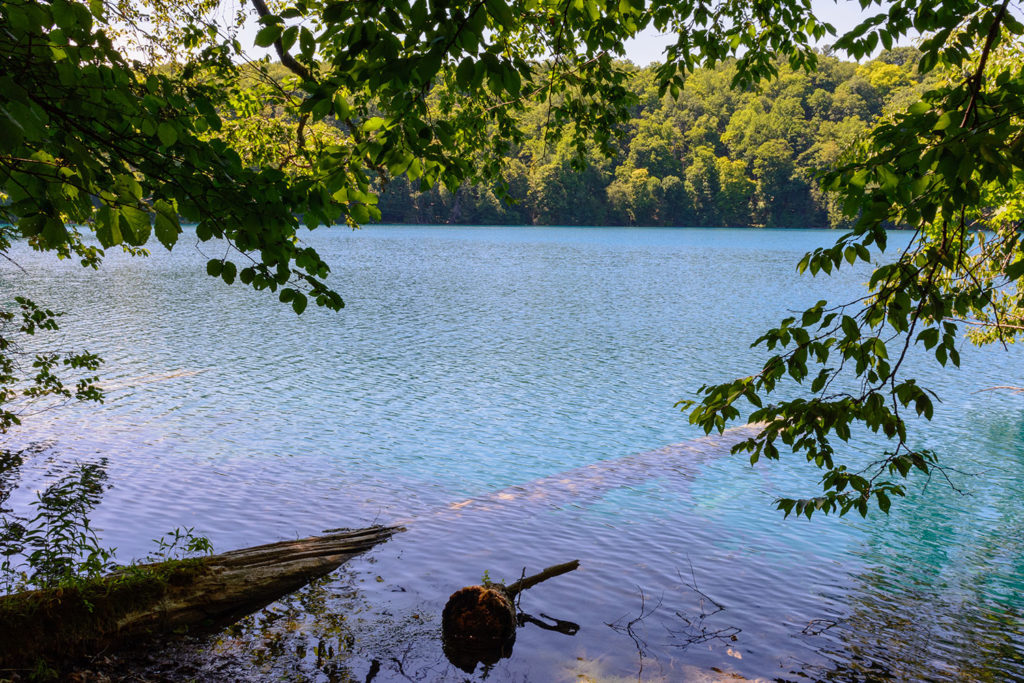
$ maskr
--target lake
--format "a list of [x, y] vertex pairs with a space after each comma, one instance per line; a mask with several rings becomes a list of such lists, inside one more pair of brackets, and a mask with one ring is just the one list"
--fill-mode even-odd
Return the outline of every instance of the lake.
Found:
[[[798, 276], [794, 266], [805, 251], [832, 243], [838, 233], [810, 230], [380, 227], [338, 228], [303, 235], [333, 267], [330, 282], [347, 300], [340, 314], [310, 309], [300, 317], [273, 297], [205, 277], [205, 260], [226, 254], [223, 245], [182, 243], [172, 255], [157, 246], [148, 260], [111, 253], [97, 273], [18, 246], [11, 253], [24, 270], [2, 264], [2, 288], [63, 311], [61, 343], [103, 355], [107, 402], [39, 414], [7, 439], [7, 447], [34, 449], [11, 503], [21, 505], [69, 464], [107, 458], [110, 487], [93, 520], [123, 562], [153, 550], [152, 539], [176, 527], [194, 527], [220, 550], [376, 523], [403, 523], [407, 530], [312, 586], [215, 636], [172, 644], [146, 671], [211, 680], [486, 680], [511, 681], [723, 680], [732, 675], [765, 680], [1024, 680], [1024, 397], [986, 388], [1024, 382], [1024, 358], [1013, 349], [964, 347], [961, 370], [944, 370], [926, 359], [911, 362], [911, 372], [941, 397], [932, 424], [917, 425], [911, 442], [942, 452], [960, 494], [941, 478], [915, 479], [909, 499], [894, 502], [891, 517], [784, 519], [771, 506], [776, 496], [814, 493], [819, 473], [796, 458], [754, 466], [728, 453], [729, 438], [706, 440], [673, 405], [702, 385], [752, 373], [765, 352], [748, 347], [766, 326], [823, 298], [838, 302], [857, 298], [870, 270], [846, 267], [833, 277]], [[573, 622], [575, 636], [525, 623], [510, 657], [468, 675], [447, 661], [438, 636], [441, 608], [452, 591], [487, 577], [508, 580], [578, 557], [582, 568], [526, 591], [519, 607], [542, 623]], [[876, 437], [857, 436], [846, 450], [850, 458], [867, 459], [885, 447]]]

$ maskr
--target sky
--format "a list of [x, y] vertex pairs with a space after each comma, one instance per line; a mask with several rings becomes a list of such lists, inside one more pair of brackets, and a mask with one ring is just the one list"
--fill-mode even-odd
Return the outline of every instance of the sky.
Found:
[[[879, 9], [876, 5], [866, 12], [861, 7], [857, 0], [812, 0], [812, 7], [816, 16], [821, 20], [832, 24], [840, 34], [852, 28], [864, 17], [877, 13]], [[674, 34], [661, 34], [652, 29], [642, 32], [641, 37], [627, 42], [627, 57], [637, 65], [644, 66], [654, 61], [660, 61], [663, 51], [674, 39]], [[899, 44], [912, 45], [912, 40], [904, 40]], [[823, 42], [832, 42], [836, 38], [832, 38]]]

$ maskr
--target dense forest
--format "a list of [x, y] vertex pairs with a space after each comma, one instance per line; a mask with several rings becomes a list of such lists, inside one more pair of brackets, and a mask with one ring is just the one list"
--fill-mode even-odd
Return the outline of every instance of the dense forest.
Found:
[[533, 136], [515, 147], [504, 163], [511, 201], [500, 200], [494, 188], [464, 185], [455, 192], [436, 186], [425, 191], [401, 175], [380, 187], [379, 205], [384, 223], [688, 226], [838, 227], [843, 219], [817, 185], [815, 171], [836, 162], [847, 145], [867, 130], [871, 121], [889, 109], [914, 101], [927, 86], [918, 74], [919, 52], [913, 48], [895, 48], [862, 65], [823, 54], [815, 73], [783, 71], [782, 76], [758, 89], [742, 91], [731, 87], [734, 69], [729, 63], [690, 74], [679, 96], [659, 96], [654, 67], [632, 67], [628, 88], [635, 101], [631, 118], [611, 159], [593, 148], [583, 171], [573, 168], [574, 151], [568, 143], [545, 143], [546, 107], [539, 103], [524, 115]]

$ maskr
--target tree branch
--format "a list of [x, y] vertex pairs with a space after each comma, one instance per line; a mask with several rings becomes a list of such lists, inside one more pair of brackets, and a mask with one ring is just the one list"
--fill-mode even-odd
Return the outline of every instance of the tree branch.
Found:
[[[279, 37], [274, 43], [275, 50], [282, 64], [291, 71], [304, 80], [315, 81], [310, 71], [301, 64], [285, 50], [282, 42]], [[261, 18], [272, 15], [264, 0], [252, 0], [253, 5]]]
[[976, 111], [977, 99], [980, 92], [984, 69], [992, 47], [996, 38], [999, 34], [999, 30], [1010, 0], [1004, 0], [1002, 4], [997, 11], [987, 35], [985, 44], [982, 51], [977, 70], [969, 80], [971, 91], [971, 96], [961, 124], [961, 128], [966, 128], [970, 115]]

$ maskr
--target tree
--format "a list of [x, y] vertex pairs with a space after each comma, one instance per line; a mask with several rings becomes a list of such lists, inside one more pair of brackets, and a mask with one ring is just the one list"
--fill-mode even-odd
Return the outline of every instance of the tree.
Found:
[[[294, 241], [298, 213], [305, 213], [308, 221], [326, 217], [319, 196], [323, 185], [311, 179], [292, 180], [278, 167], [249, 165], [215, 133], [224, 127], [217, 109], [229, 95], [214, 85], [195, 80], [195, 64], [173, 76], [130, 66], [99, 25], [109, 11], [99, 2], [91, 6], [59, 0], [52, 3], [6, 2], [2, 5], [0, 49], [5, 123], [0, 148], [0, 182], [6, 197], [0, 218], [13, 224], [36, 248], [53, 250], [60, 256], [78, 256], [85, 265], [97, 266], [105, 249], [118, 246], [137, 252], [152, 236], [169, 249], [181, 234], [179, 216], [195, 222], [199, 239], [226, 238], [249, 262], [240, 270], [229, 260], [210, 261], [209, 272], [231, 283], [236, 277], [258, 288], [281, 289], [281, 298], [302, 309], [306, 295], [285, 285], [294, 278], [323, 306], [341, 307], [341, 298], [322, 283], [328, 266], [313, 252], [300, 248]], [[357, 201], [334, 209], [334, 214], [364, 215], [366, 203]], [[79, 225], [94, 232], [100, 247], [84, 242]], [[214, 70], [225, 56], [203, 52]]]
[[[1024, 63], [1019, 38], [1024, 29], [1006, 2], [990, 8], [959, 2], [936, 9], [931, 3], [896, 3], [888, 16], [869, 19], [835, 43], [857, 57], [872, 51], [880, 40], [887, 48], [912, 25], [926, 34], [920, 71], [940, 70], [945, 81], [905, 109], [879, 122], [847, 159], [823, 177], [823, 186], [835, 193], [853, 227], [832, 246], [805, 255], [798, 269], [828, 273], [848, 263], [871, 260], [870, 247], [885, 248], [888, 228], [902, 225], [914, 231], [910, 245], [890, 262], [875, 266], [866, 298], [838, 305], [821, 302], [767, 332], [754, 343], [774, 352], [757, 374], [719, 385], [701, 387], [701, 402], [683, 401], [692, 421], [710, 431], [739, 416], [742, 400], [753, 406], [748, 419], [766, 426], [735, 449], [749, 454], [752, 463], [762, 457], [778, 459], [785, 448], [801, 454], [823, 471], [821, 495], [777, 501], [786, 515], [857, 511], [864, 516], [873, 504], [888, 512], [893, 497], [905, 495], [904, 479], [915, 470], [926, 474], [943, 467], [936, 452], [910, 447], [906, 414], [932, 418], [935, 394], [901, 372], [908, 355], [923, 348], [941, 364], [959, 365], [957, 342], [962, 322], [975, 327], [974, 340], [1010, 342], [1019, 336], [1024, 255], [1020, 238], [1024, 220], [1020, 199], [1024, 183]], [[894, 445], [875, 462], [859, 468], [843, 460], [842, 447], [857, 427], [884, 434]], [[766, 402], [788, 377], [805, 389], [796, 398]], [[842, 388], [844, 375], [856, 377], [855, 390]]]
[[[815, 17], [808, 0], [697, 3], [689, 0], [527, 0], [513, 8], [504, 0], [460, 0], [453, 3], [296, 0], [271, 8], [262, 0], [251, 1], [261, 24], [255, 43], [272, 48], [292, 77], [281, 83], [243, 61], [237, 40], [204, 17], [211, 3], [190, 6], [151, 0], [159, 31], [145, 37], [146, 25], [122, 3], [9, 0], [0, 11], [0, 186], [8, 198], [0, 211], [34, 246], [97, 265], [105, 248], [142, 250], [153, 235], [168, 249], [177, 243], [184, 217], [200, 240], [223, 239], [231, 256], [209, 261], [210, 275], [270, 290], [301, 313], [309, 298], [330, 309], [342, 306], [341, 297], [324, 283], [329, 268], [314, 251], [301, 245], [298, 228], [379, 218], [373, 187], [401, 174], [424, 189], [441, 184], [454, 194], [465, 182], [494, 181], [503, 200], [505, 163], [533, 126], [572, 168], [581, 168], [594, 150], [610, 154], [639, 101], [624, 85], [633, 67], [620, 61], [626, 41], [648, 27], [677, 35], [656, 72], [659, 95], [681, 96], [695, 70], [732, 60], [731, 91], [718, 94], [723, 102], [789, 68], [818, 74], [807, 92], [833, 81], [844, 68], [812, 47], [837, 31]], [[832, 48], [859, 60], [916, 30], [925, 35], [918, 73], [942, 73], [946, 81], [875, 127], [860, 148], [822, 180], [854, 225], [834, 246], [808, 255], [800, 264], [814, 273], [870, 256], [869, 247], [883, 246], [889, 226], [915, 229], [913, 247], [875, 270], [868, 300], [834, 309], [823, 303], [760, 337], [776, 353], [757, 375], [703, 389], [689, 419], [710, 431], [739, 416], [743, 398], [768, 426], [741, 447], [754, 458], [780, 456], [779, 441], [825, 469], [823, 497], [779, 501], [786, 512], [867, 510], [873, 500], [885, 511], [903, 484], [885, 478], [934, 467], [935, 454], [908, 448], [903, 410], [931, 415], [931, 394], [900, 374], [905, 356], [920, 343], [942, 362], [956, 362], [957, 318], [1004, 339], [1016, 336], [1017, 284], [1024, 273], [1017, 202], [1022, 175], [1024, 82], [1014, 44], [1024, 29], [1007, 1], [992, 7], [962, 0], [897, 0], [837, 39]], [[837, 460], [833, 439], [847, 440], [854, 422], [885, 433], [897, 443], [872, 473], [853, 473]], [[682, 181], [695, 206], [708, 205], [719, 182], [716, 151], [697, 138]], [[175, 58], [162, 66], [134, 63], [110, 38], [125, 26], [150, 44], [175, 48], [149, 51]], [[870, 78], [832, 97], [831, 108], [879, 107]], [[764, 403], [785, 375], [810, 383], [810, 398]], [[267, 129], [237, 123], [256, 108], [273, 107], [287, 126]], [[849, 367], [864, 383], [860, 394], [832, 390], [835, 378]], [[981, 244], [976, 227], [991, 227], [997, 236]], [[99, 248], [83, 239], [82, 230], [95, 232]], [[706, 88], [726, 73], [707, 71]], [[564, 178], [565, 163], [543, 171]], [[751, 154], [768, 141], [750, 139]], [[892, 73], [877, 69], [883, 86]], [[522, 116], [531, 105], [540, 118]]]
[[731, 160], [727, 157], [718, 157], [717, 162], [717, 172], [719, 180], [720, 189], [716, 196], [717, 211], [723, 225], [728, 227], [748, 225], [750, 221], [750, 205], [755, 189], [755, 184], [748, 176], [745, 162], [738, 160]]
[[[98, 378], [94, 373], [102, 363], [97, 355], [86, 352], [73, 353], [43, 345], [40, 338], [58, 329], [57, 319], [59, 314], [41, 307], [27, 298], [19, 296], [15, 298], [16, 311], [0, 310], [0, 434], [5, 434], [13, 427], [21, 423], [22, 417], [49, 409], [68, 400], [102, 401], [102, 393], [96, 384]], [[73, 389], [65, 384], [73, 380]]]

